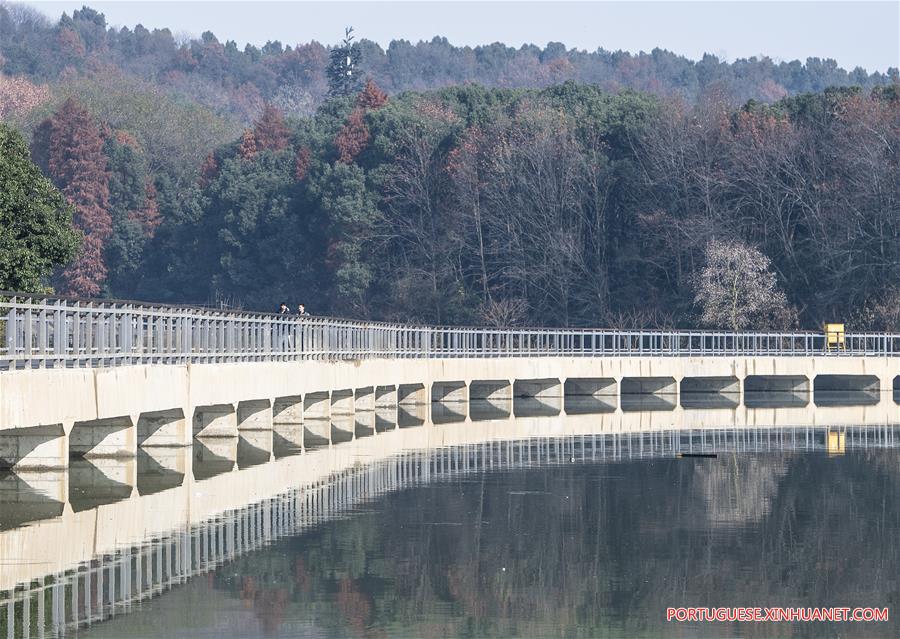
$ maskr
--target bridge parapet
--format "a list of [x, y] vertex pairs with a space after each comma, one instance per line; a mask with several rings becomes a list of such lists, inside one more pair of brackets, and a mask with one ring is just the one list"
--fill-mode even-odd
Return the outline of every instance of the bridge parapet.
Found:
[[647, 331], [604, 329], [450, 327], [408, 325], [329, 318], [226, 311], [198, 307], [150, 305], [137, 302], [62, 299], [0, 292], [0, 369], [110, 367], [140, 364], [168, 364], [392, 358], [603, 357], [815, 356], [900, 357], [900, 333], [861, 333], [845, 335], [845, 349], [828, 351], [824, 333], [807, 332], [745, 332], [681, 330]]

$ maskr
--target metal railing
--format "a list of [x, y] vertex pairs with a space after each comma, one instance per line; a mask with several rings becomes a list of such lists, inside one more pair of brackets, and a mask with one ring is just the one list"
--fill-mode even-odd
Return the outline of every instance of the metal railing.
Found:
[[900, 334], [884, 333], [847, 334], [844, 349], [827, 351], [824, 334], [811, 332], [747, 332], [672, 330], [655, 331], [592, 329], [433, 327], [316, 317], [223, 311], [200, 307], [149, 305], [133, 302], [64, 299], [0, 292], [0, 369], [58, 367], [101, 367], [149, 363], [173, 364], [258, 361], [335, 360], [382, 358], [409, 358], [587, 356], [794, 356], [805, 355], [900, 356]]

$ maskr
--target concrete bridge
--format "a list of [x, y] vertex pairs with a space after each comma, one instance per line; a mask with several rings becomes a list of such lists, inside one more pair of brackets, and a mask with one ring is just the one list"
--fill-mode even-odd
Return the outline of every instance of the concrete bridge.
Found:
[[[276, 438], [302, 451], [377, 434], [377, 411], [397, 411], [396, 421], [440, 422], [445, 412], [469, 418], [470, 404], [488, 400], [500, 415], [587, 411], [620, 415], [657, 410], [686, 411], [699, 408], [721, 407], [733, 423], [745, 424], [755, 408], [776, 407], [803, 410], [838, 404], [869, 406], [887, 416], [897, 409], [892, 392], [900, 387], [900, 335], [880, 333], [849, 335], [845, 351], [826, 352], [823, 335], [808, 332], [758, 333], [544, 329], [502, 329], [429, 327], [215, 311], [206, 309], [38, 298], [9, 294], [0, 305], [0, 466], [17, 469], [66, 467], [71, 457], [136, 457], [139, 448], [190, 446], [195, 439], [246, 440]], [[346, 426], [357, 412], [373, 414], [369, 430]]]

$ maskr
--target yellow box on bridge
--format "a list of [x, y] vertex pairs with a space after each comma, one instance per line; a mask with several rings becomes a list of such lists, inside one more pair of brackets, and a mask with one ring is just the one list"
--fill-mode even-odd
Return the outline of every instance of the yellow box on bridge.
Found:
[[826, 339], [826, 350], [841, 350], [845, 349], [845, 329], [843, 323], [826, 323], [824, 328]]

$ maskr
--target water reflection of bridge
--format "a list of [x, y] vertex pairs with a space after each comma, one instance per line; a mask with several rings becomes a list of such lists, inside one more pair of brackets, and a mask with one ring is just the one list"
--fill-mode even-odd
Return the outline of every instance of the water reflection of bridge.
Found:
[[[821, 408], [806, 425], [785, 425], [796, 409], [766, 409], [749, 422], [771, 416], [774, 427], [726, 424], [733, 411], [703, 410], [687, 422], [677, 412], [609, 413], [491, 419], [491, 407], [474, 408], [462, 417], [452, 402], [399, 414], [377, 429], [375, 415], [354, 418], [353, 430], [372, 428], [372, 433], [341, 444], [307, 449], [264, 450], [272, 441], [246, 441], [243, 446], [224, 440], [197, 443], [193, 451], [183, 448], [147, 449], [136, 459], [83, 460], [62, 471], [9, 473], [0, 483], [0, 554], [5, 560], [0, 569], [0, 617], [5, 617], [8, 637], [57, 636], [69, 629], [128, 612], [141, 602], [240, 555], [343, 514], [388, 492], [464, 474], [546, 465], [674, 456], [686, 452], [766, 452], [827, 450], [827, 432], [838, 429], [846, 433], [846, 450], [897, 447], [900, 423], [864, 407], [837, 407], [831, 417], [855, 417], [862, 426], [839, 426], [840, 421], [824, 422]], [[486, 418], [476, 426], [464, 422]]]

